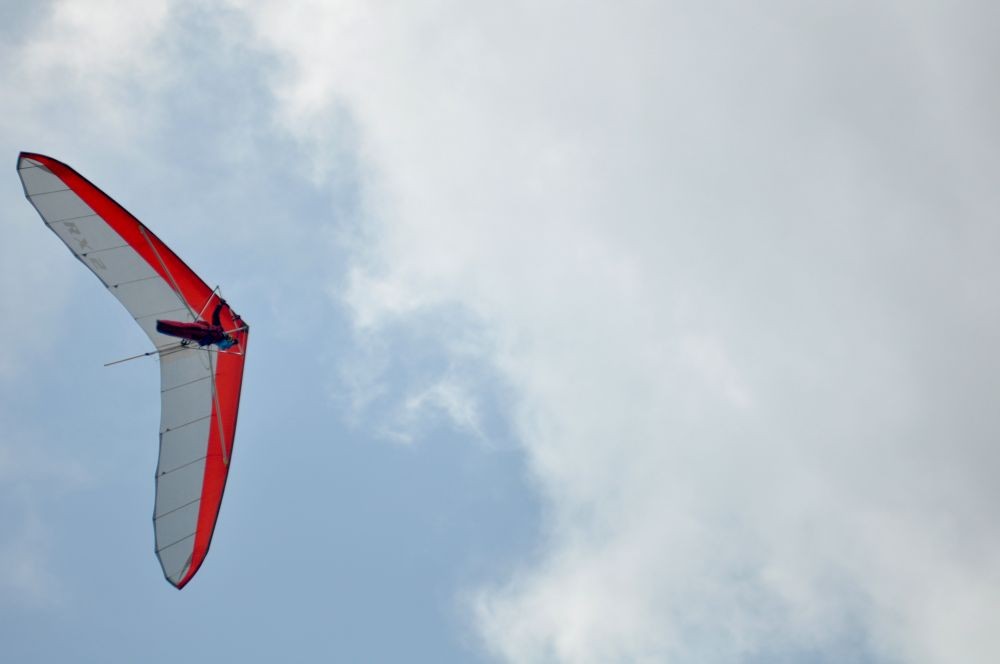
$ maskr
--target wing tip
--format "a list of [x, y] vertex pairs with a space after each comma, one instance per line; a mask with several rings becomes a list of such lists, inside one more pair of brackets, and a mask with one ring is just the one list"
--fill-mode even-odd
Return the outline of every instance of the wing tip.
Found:
[[50, 164], [57, 164], [62, 163], [54, 159], [41, 154], [25, 151], [19, 152], [16, 164], [16, 169], [20, 171], [26, 168], [37, 167], [41, 167], [48, 171]]
[[[182, 590], [190, 581], [194, 576], [197, 571], [197, 566], [192, 569], [189, 567], [182, 570], [178, 578], [172, 577], [164, 568], [163, 571], [164, 577], [171, 586], [178, 590]], [[161, 570], [162, 568], [162, 560], [161, 562]]]
[[30, 152], [26, 151], [20, 151], [17, 158], [16, 165], [17, 169], [20, 170], [24, 161], [31, 159], [32, 160], [39, 155], [35, 153]]
[[157, 556], [161, 565], [161, 569], [167, 582], [172, 586], [178, 590], [182, 590], [195, 576], [204, 562], [207, 552], [199, 554], [193, 552], [187, 563], [177, 572], [176, 576], [172, 576], [165, 568], [163, 559], [158, 555]]

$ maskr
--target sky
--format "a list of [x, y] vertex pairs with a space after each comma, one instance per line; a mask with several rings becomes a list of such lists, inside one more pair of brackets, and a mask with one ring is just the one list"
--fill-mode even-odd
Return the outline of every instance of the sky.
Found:
[[[566, 1], [147, 0], [126, 11], [110, 0], [3, 3], [0, 25], [0, 149], [11, 169], [0, 181], [0, 318], [0, 653], [9, 661], [581, 662], [934, 664], [996, 661], [1000, 655], [999, 408], [1000, 269], [998, 88], [995, 4], [975, 1], [794, 2]], [[232, 471], [211, 551], [197, 577], [180, 593], [164, 582], [153, 552], [151, 522], [158, 414], [156, 361], [101, 365], [146, 350], [147, 339], [24, 202], [14, 167], [20, 149], [47, 154], [73, 166], [147, 224], [252, 325]]]

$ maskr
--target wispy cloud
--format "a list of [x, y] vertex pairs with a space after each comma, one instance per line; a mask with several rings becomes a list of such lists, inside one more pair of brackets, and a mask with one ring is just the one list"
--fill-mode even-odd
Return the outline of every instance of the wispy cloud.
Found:
[[[38, 12], [31, 29], [10, 37], [3, 52], [5, 63], [0, 80], [0, 86], [10, 91], [8, 109], [0, 123], [5, 134], [45, 139], [45, 144], [27, 149], [44, 150], [56, 143], [79, 150], [95, 139], [122, 148], [151, 130], [159, 105], [147, 102], [161, 91], [172, 76], [165, 61], [161, 40], [164, 31], [169, 25], [169, 0], [148, 2], [125, 13], [117, 3], [98, 0], [86, 3], [59, 1], [48, 4], [45, 12]], [[72, 97], [72, 106], [65, 102]]]
[[0, 595], [4, 603], [39, 608], [57, 605], [66, 600], [59, 576], [52, 563], [53, 535], [47, 522], [45, 506], [50, 504], [49, 497], [68, 495], [89, 483], [91, 479], [86, 469], [74, 460], [42, 452], [31, 437], [8, 426], [5, 432], [6, 439], [0, 443], [0, 498], [3, 506], [0, 510], [0, 525], [6, 534], [0, 545]]
[[[479, 597], [477, 623], [490, 651], [508, 661], [723, 661], [861, 646], [867, 658], [919, 662], [986, 661], [1000, 651], [995, 613], [983, 608], [998, 589], [995, 464], [998, 310], [986, 286], [999, 278], [995, 260], [996, 109], [985, 4], [810, 7], [779, 1], [755, 4], [446, 3], [303, 3], [297, 13], [276, 2], [241, 2], [264, 45], [280, 54], [282, 68], [274, 87], [283, 125], [324, 159], [329, 109], [348, 109], [358, 129], [358, 148], [368, 168], [364, 209], [374, 229], [350, 297], [362, 325], [410, 316], [417, 326], [422, 307], [460, 306], [490, 333], [481, 356], [511, 388], [516, 427], [549, 511], [544, 555]], [[438, 405], [463, 420], [463, 409], [428, 393], [411, 403]], [[438, 327], [440, 340], [457, 331]]]
[[21, 523], [19, 528], [9, 532], [0, 548], [0, 565], [4, 571], [0, 575], [0, 586], [3, 590], [4, 603], [36, 608], [49, 607], [61, 603], [64, 599], [58, 578], [50, 569], [49, 556], [51, 548], [51, 534], [35, 515], [29, 514]]
[[[346, 392], [360, 411], [373, 400], [394, 399], [396, 419], [388, 430], [405, 439], [439, 419], [475, 437], [487, 428], [478, 373], [485, 365], [505, 388], [508, 412], [544, 504], [545, 527], [538, 553], [508, 578], [475, 590], [472, 619], [487, 651], [505, 661], [735, 661], [861, 650], [866, 660], [919, 662], [992, 661], [1000, 650], [994, 599], [1000, 590], [997, 466], [1000, 310], [990, 286], [998, 281], [997, 158], [994, 10], [985, 3], [812, 7], [785, 0], [746, 3], [392, 2], [231, 0], [204, 19], [226, 17], [229, 37], [267, 55], [274, 126], [302, 146], [315, 183], [344, 173], [348, 140], [362, 193], [346, 301], [359, 331], [379, 340], [358, 360], [396, 356], [399, 343], [432, 342], [440, 356], [413, 367], [404, 386], [382, 391], [387, 363], [370, 366]], [[172, 27], [193, 5], [163, 2], [125, 13], [111, 2], [56, 2], [34, 17], [36, 29], [4, 46], [3, 90], [13, 90], [0, 129], [37, 150], [59, 142], [62, 156], [113, 136], [112, 160], [140, 149], [141, 136], [167, 119], [173, 72], [164, 58], [182, 44]], [[45, 562], [49, 538], [41, 514], [27, 513], [0, 552], [4, 587], [36, 599], [59, 595]], [[19, 238], [3, 248], [3, 283], [42, 274]], [[46, 330], [13, 328], [0, 372], [20, 371], [15, 354]], [[0, 490], [19, 486], [26, 461], [0, 446]], [[12, 290], [0, 298], [4, 320], [15, 320], [34, 304], [31, 294]]]

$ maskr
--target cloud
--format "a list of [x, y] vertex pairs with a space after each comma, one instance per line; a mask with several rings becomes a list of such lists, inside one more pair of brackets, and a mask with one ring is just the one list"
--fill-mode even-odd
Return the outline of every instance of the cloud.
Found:
[[4, 589], [5, 603], [15, 602], [24, 605], [37, 608], [59, 603], [63, 596], [58, 581], [49, 569], [48, 552], [50, 548], [48, 531], [33, 514], [21, 524], [21, 529], [11, 533], [0, 549], [0, 563], [5, 571], [0, 576], [0, 588]]
[[[446, 355], [395, 393], [400, 436], [440, 415], [472, 436], [483, 430], [488, 390], [474, 391], [483, 365], [500, 384], [547, 520], [539, 551], [508, 578], [477, 589], [470, 616], [486, 650], [504, 661], [720, 661], [848, 659], [919, 662], [992, 661], [1000, 650], [994, 600], [1000, 588], [996, 474], [999, 311], [991, 285], [997, 283], [997, 94], [989, 64], [997, 61], [991, 6], [980, 3], [815, 7], [777, 0], [754, 4], [514, 2], [298, 2], [231, 0], [205, 20], [243, 18], [230, 35], [267, 54], [275, 124], [306, 151], [317, 183], [344, 178], [347, 141], [359, 162], [360, 216], [345, 296], [359, 330], [394, 347], [401, 327]], [[114, 135], [113, 158], [128, 156], [165, 117], [173, 81], [169, 58], [180, 42], [165, 31], [193, 9], [185, 3], [153, 3], [123, 14], [110, 3], [56, 3], [31, 19], [35, 28], [4, 47], [3, 89], [15, 91], [0, 127], [7, 136], [75, 146]], [[29, 518], [0, 555], [13, 580], [46, 591], [44, 568], [25, 567], [45, 545], [44, 527]], [[359, 405], [382, 397], [379, 364], [353, 387]], [[32, 298], [13, 290], [0, 301], [7, 321], [24, 314]], [[1, 269], [6, 284], [32, 268], [12, 254]], [[2, 355], [0, 373], [11, 374], [16, 357]]]
[[465, 433], [482, 436], [479, 411], [475, 396], [471, 394], [468, 389], [452, 377], [445, 377], [409, 396], [403, 404], [408, 419], [416, 419], [439, 413], [444, 415], [456, 428]]
[[[114, 2], [94, 0], [85, 3], [61, 1], [46, 4], [44, 11], [33, 10], [27, 21], [29, 28], [9, 36], [2, 54], [5, 65], [0, 80], [0, 87], [10, 91], [8, 107], [0, 124], [5, 134], [40, 139], [49, 144], [71, 145], [79, 151], [95, 138], [122, 148], [148, 132], [157, 120], [157, 104], [145, 103], [166, 85], [171, 75], [163, 56], [161, 38], [169, 24], [169, 2], [165, 0], [145, 3], [125, 12]], [[44, 150], [46, 145], [26, 149]]]
[[[987, 603], [1000, 592], [995, 489], [999, 310], [988, 285], [996, 283], [996, 90], [987, 66], [996, 47], [982, 27], [992, 9], [981, 4], [805, 7], [798, 3], [542, 3], [442, 2], [300, 3], [293, 12], [276, 2], [233, 2], [250, 17], [262, 45], [280, 54], [282, 66], [274, 88], [282, 123], [322, 160], [331, 147], [324, 125], [333, 109], [352, 113], [365, 172], [363, 207], [369, 227], [347, 298], [364, 326], [408, 319], [417, 326], [428, 307], [459, 307], [485, 331], [481, 358], [512, 391], [511, 413], [548, 515], [542, 553], [505, 581], [480, 589], [474, 617], [488, 651], [507, 661], [732, 661], [860, 650], [864, 659], [907, 662], [990, 661], [1000, 652], [997, 619]], [[462, 328], [438, 328], [442, 341]]]
[[7, 440], [0, 442], [0, 496], [4, 508], [0, 512], [0, 523], [7, 534], [0, 546], [0, 586], [4, 603], [39, 608], [61, 604], [67, 597], [52, 563], [53, 536], [48, 521], [47, 500], [53, 495], [60, 496], [78, 491], [92, 482], [90, 475], [75, 459], [68, 459], [56, 454], [39, 454], [36, 436], [17, 430], [17, 426], [7, 426]]

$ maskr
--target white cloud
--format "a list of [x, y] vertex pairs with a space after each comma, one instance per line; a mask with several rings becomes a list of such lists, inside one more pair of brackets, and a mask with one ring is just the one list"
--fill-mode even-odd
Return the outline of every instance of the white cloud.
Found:
[[46, 150], [53, 145], [82, 151], [94, 139], [121, 149], [150, 132], [151, 124], [157, 121], [157, 104], [145, 103], [160, 90], [171, 77], [163, 57], [161, 38], [169, 20], [170, 1], [166, 0], [147, 1], [124, 12], [120, 4], [110, 0], [90, 0], [83, 2], [61, 0], [50, 4], [31, 25], [31, 29], [15, 36], [5, 45], [3, 73], [0, 77], [0, 87], [8, 91], [7, 108], [0, 125], [6, 135], [43, 142], [23, 149]]
[[0, 597], [4, 603], [38, 608], [61, 604], [66, 598], [60, 579], [51, 561], [53, 539], [44, 505], [48, 496], [70, 494], [92, 481], [86, 469], [74, 460], [39, 452], [36, 438], [8, 426], [5, 433], [7, 439], [0, 442], [0, 496], [3, 507], [0, 511], [0, 521], [6, 534], [0, 546]]
[[992, 661], [1000, 651], [997, 614], [987, 608], [999, 592], [995, 468], [998, 308], [989, 285], [997, 283], [995, 88], [983, 5], [859, 5], [628, 3], [353, 3], [242, 2], [263, 42], [284, 58], [276, 89], [285, 126], [324, 159], [331, 136], [322, 128], [333, 108], [353, 112], [368, 173], [364, 204], [373, 227], [347, 297], [363, 326], [414, 315], [428, 307], [460, 305], [491, 333], [484, 357], [512, 389], [518, 434], [548, 508], [545, 554], [478, 598], [475, 618], [489, 650], [506, 661], [736, 661], [754, 654], [829, 651], [859, 643], [875, 657], [912, 662]]
[[404, 405], [407, 419], [416, 419], [429, 416], [428, 414], [441, 413], [460, 431], [482, 437], [478, 402], [474, 395], [455, 378], [446, 376], [406, 398]]
[[50, 563], [51, 537], [49, 530], [35, 514], [28, 513], [20, 522], [17, 529], [10, 532], [0, 547], [0, 565], [3, 571], [0, 575], [0, 586], [5, 604], [16, 604], [37, 608], [57, 605], [64, 600], [64, 592], [56, 575], [52, 572]]
[[[510, 391], [516, 428], [546, 507], [545, 548], [508, 580], [479, 590], [473, 617], [488, 649], [506, 661], [738, 661], [755, 653], [825, 651], [859, 640], [876, 656], [911, 662], [992, 661], [1000, 651], [994, 601], [1000, 589], [995, 486], [1000, 309], [996, 303], [996, 98], [991, 8], [974, 3], [805, 6], [791, 2], [740, 3], [396, 2], [231, 0], [277, 58], [271, 79], [282, 128], [309, 149], [318, 180], [342, 169], [344, 126], [354, 128], [363, 171], [365, 226], [346, 299], [363, 329], [407, 323], [438, 339], [456, 364], [487, 362]], [[170, 85], [160, 39], [176, 5], [155, 2], [125, 13], [109, 2], [58, 2], [30, 38], [7, 48], [15, 56], [0, 80], [10, 96], [4, 134], [83, 146], [95, 136], [115, 136], [118, 156], [158, 121], [158, 105], [144, 103]], [[433, 413], [472, 433], [482, 429], [481, 403], [463, 374], [438, 373], [400, 399], [400, 432]], [[44, 549], [44, 531], [29, 521], [0, 555], [15, 580], [45, 590], [44, 569], [24, 568], [25, 554]], [[23, 313], [31, 298], [13, 290], [0, 303], [8, 321]], [[357, 401], [377, 395], [378, 368], [357, 381]], [[455, 306], [465, 312], [447, 324], [423, 313]], [[69, 93], [79, 102], [60, 115], [57, 99]], [[0, 371], [11, 371], [13, 356], [1, 355]]]

